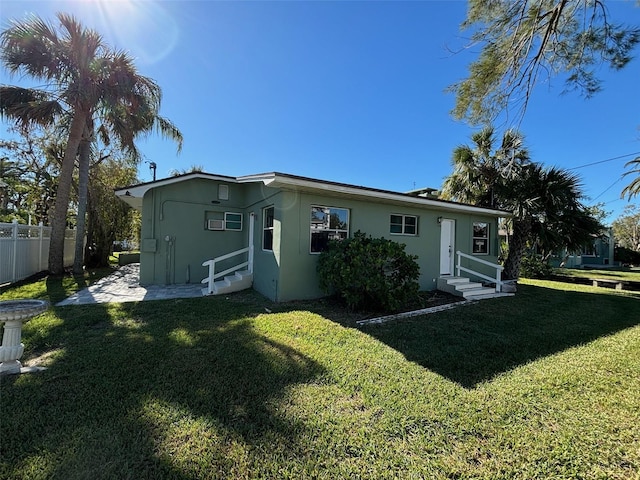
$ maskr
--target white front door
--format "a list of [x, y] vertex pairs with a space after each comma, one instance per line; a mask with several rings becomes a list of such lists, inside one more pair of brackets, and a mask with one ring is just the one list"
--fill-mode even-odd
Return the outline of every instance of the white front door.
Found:
[[455, 220], [449, 219], [442, 219], [441, 224], [441, 234], [440, 257], [440, 275], [452, 275], [454, 271], [455, 245]]

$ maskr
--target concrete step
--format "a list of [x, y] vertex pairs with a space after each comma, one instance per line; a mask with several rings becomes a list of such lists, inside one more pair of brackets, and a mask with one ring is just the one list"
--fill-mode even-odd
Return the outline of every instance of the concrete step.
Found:
[[247, 278], [251, 278], [251, 281], [253, 277], [252, 273], [247, 270], [243, 270], [241, 271], [236, 271], [234, 276], [243, 280]]
[[[247, 289], [252, 286], [253, 276], [251, 273], [245, 270], [246, 271], [238, 271], [231, 275], [225, 276], [222, 280], [214, 281], [212, 295], [217, 295], [235, 292]], [[204, 296], [208, 294], [206, 287], [203, 291]]]
[[223, 280], [219, 280], [214, 282], [214, 290], [216, 289], [220, 289], [231, 286], [233, 282], [231, 280], [229, 277], [224, 277], [224, 279]]
[[468, 277], [448, 276], [443, 276], [438, 278], [437, 287], [440, 290], [463, 298], [474, 299], [484, 295], [495, 294], [495, 288], [485, 287], [479, 282], [472, 282]]
[[484, 287], [481, 283], [473, 282], [469, 282], [467, 283], [460, 283], [454, 284], [456, 290], [461, 291], [471, 290]]
[[444, 282], [449, 285], [460, 284], [469, 283], [470, 279], [465, 277], [449, 276], [444, 276], [439, 278], [442, 282]]
[[464, 298], [469, 299], [477, 298], [478, 297], [489, 294], [495, 294], [496, 292], [494, 288], [484, 287], [474, 289], [470, 290], [465, 290], [460, 292]]
[[469, 300], [481, 300], [499, 298], [508, 297], [512, 297], [516, 295], [513, 293], [497, 293], [494, 291], [490, 293], [469, 297]]

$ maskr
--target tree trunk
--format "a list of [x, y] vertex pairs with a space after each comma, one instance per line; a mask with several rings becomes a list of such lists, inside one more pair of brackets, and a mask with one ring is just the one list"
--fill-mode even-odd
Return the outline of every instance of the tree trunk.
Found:
[[77, 219], [73, 273], [79, 275], [83, 274], [84, 246], [84, 240], [86, 227], [87, 196], [90, 161], [90, 154], [93, 129], [90, 120], [85, 129], [84, 135], [80, 143], [78, 152], [79, 162], [78, 202]]
[[98, 240], [95, 245], [95, 252], [94, 252], [96, 263], [96, 267], [100, 267], [100, 268], [109, 266], [109, 258], [111, 254], [111, 250], [113, 243], [109, 235], [104, 232], [103, 233]]
[[520, 266], [523, 254], [526, 247], [526, 243], [532, 228], [530, 220], [526, 219], [513, 219], [513, 235], [509, 245], [509, 253], [504, 265], [504, 275], [505, 279], [518, 279], [519, 275]]
[[101, 223], [97, 208], [96, 201], [89, 191], [88, 199], [87, 244], [85, 250], [85, 266], [92, 268], [109, 267], [109, 258], [113, 241], [113, 235], [105, 230]]
[[91, 268], [95, 267], [93, 257], [94, 246], [95, 214], [93, 204], [94, 200], [90, 188], [88, 192], [87, 213], [87, 235], [86, 244], [84, 250], [84, 263], [87, 268]]
[[56, 197], [54, 210], [51, 221], [51, 232], [48, 263], [50, 275], [62, 275], [64, 272], [64, 243], [66, 226], [67, 214], [69, 204], [72, 180], [78, 148], [86, 123], [87, 114], [82, 111], [77, 111], [73, 118], [70, 129], [64, 156], [59, 176], [59, 182]]

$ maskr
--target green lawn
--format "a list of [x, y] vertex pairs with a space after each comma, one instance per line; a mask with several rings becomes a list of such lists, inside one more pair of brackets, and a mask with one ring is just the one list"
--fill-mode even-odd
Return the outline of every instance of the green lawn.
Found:
[[602, 270], [594, 269], [558, 268], [554, 269], [554, 274], [574, 278], [599, 279], [606, 279], [622, 281], [631, 281], [640, 282], [640, 269], [636, 268], [633, 269], [620, 267], [622, 268], [600, 269]]
[[101, 268], [87, 271], [82, 275], [68, 275], [56, 277], [47, 277], [37, 280], [27, 279], [21, 282], [15, 284], [0, 288], [0, 300], [6, 300], [26, 298], [48, 300], [52, 306], [63, 300], [72, 294], [90, 285], [100, 279], [114, 272], [113, 268]]
[[4, 377], [0, 381], [0, 478], [30, 479], [121, 478], [143, 479], [248, 478], [505, 478], [639, 478], [640, 451], [640, 294], [534, 280], [522, 282], [515, 297], [484, 301], [437, 314], [358, 329], [353, 327], [353, 317], [320, 301], [276, 306], [254, 293], [216, 297], [121, 304], [57, 307], [27, 323], [24, 333], [25, 359], [49, 366], [40, 374]]

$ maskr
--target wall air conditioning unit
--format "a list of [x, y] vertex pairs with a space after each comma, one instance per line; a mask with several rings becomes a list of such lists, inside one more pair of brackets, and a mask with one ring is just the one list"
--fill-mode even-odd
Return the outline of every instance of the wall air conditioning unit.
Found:
[[207, 228], [208, 230], [221, 231], [225, 229], [225, 224], [224, 220], [218, 219], [209, 219], [207, 223]]

